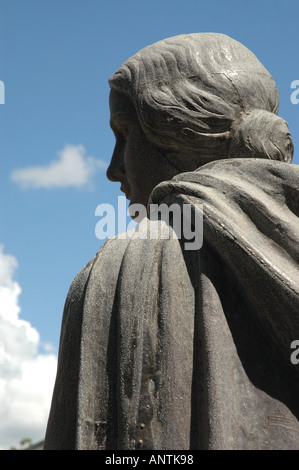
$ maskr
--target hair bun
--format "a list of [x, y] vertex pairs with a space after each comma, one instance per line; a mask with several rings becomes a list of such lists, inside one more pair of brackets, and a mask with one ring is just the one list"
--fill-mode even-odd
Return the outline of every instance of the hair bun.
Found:
[[275, 114], [261, 109], [256, 109], [247, 114], [243, 114], [241, 120], [237, 123], [233, 125], [234, 133], [230, 145], [228, 153], [228, 158], [263, 158], [288, 162], [292, 161], [294, 150], [294, 146], [287, 122]]

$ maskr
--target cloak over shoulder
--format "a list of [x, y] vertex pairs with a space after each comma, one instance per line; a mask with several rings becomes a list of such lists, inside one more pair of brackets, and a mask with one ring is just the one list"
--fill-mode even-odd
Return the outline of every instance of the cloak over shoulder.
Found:
[[[182, 239], [110, 239], [74, 279], [67, 297], [62, 325], [57, 376], [45, 442], [45, 449], [156, 449], [299, 449], [299, 366], [291, 362], [291, 343], [299, 338], [299, 190], [299, 166], [257, 159], [234, 159], [210, 163], [191, 173], [185, 173], [157, 186], [152, 193], [151, 202], [189, 204], [196, 212], [198, 203], [203, 205], [203, 246], [197, 251], [184, 250]], [[145, 219], [138, 230], [147, 230]]]

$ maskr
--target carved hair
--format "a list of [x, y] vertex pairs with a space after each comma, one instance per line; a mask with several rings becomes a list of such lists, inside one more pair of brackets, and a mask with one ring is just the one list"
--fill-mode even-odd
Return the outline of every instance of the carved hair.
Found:
[[192, 159], [197, 166], [212, 160], [224, 158], [267, 158], [291, 162], [293, 154], [293, 143], [286, 122], [278, 116], [279, 98], [276, 85], [272, 77], [251, 51], [238, 42], [223, 34], [201, 33], [178, 36], [160, 41], [143, 49], [125, 62], [110, 79], [110, 86], [129, 95], [135, 107], [140, 123], [147, 138], [177, 163], [181, 169]]

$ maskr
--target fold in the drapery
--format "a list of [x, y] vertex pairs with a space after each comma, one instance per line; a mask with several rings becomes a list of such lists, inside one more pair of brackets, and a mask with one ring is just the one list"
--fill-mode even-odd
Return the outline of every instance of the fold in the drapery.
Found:
[[[152, 193], [151, 202], [191, 204], [195, 212], [198, 204], [203, 204], [203, 247], [196, 251], [184, 251], [184, 240], [114, 239], [108, 240], [97, 255], [75, 279], [70, 289], [64, 310], [57, 376], [45, 443], [47, 449], [299, 449], [299, 368], [290, 361], [292, 340], [299, 339], [299, 273], [298, 269], [299, 213], [299, 171], [297, 166], [278, 162], [239, 159], [214, 162], [200, 168], [195, 172], [179, 175], [169, 182], [160, 183]], [[148, 231], [147, 219], [138, 226], [140, 231]]]

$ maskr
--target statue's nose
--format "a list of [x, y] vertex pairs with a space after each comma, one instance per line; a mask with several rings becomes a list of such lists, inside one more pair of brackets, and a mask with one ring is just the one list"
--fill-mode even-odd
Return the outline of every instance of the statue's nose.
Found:
[[123, 159], [122, 159], [120, 154], [115, 151], [114, 151], [110, 164], [107, 170], [106, 175], [109, 180], [113, 182], [122, 182], [125, 176], [125, 171], [123, 163]]

